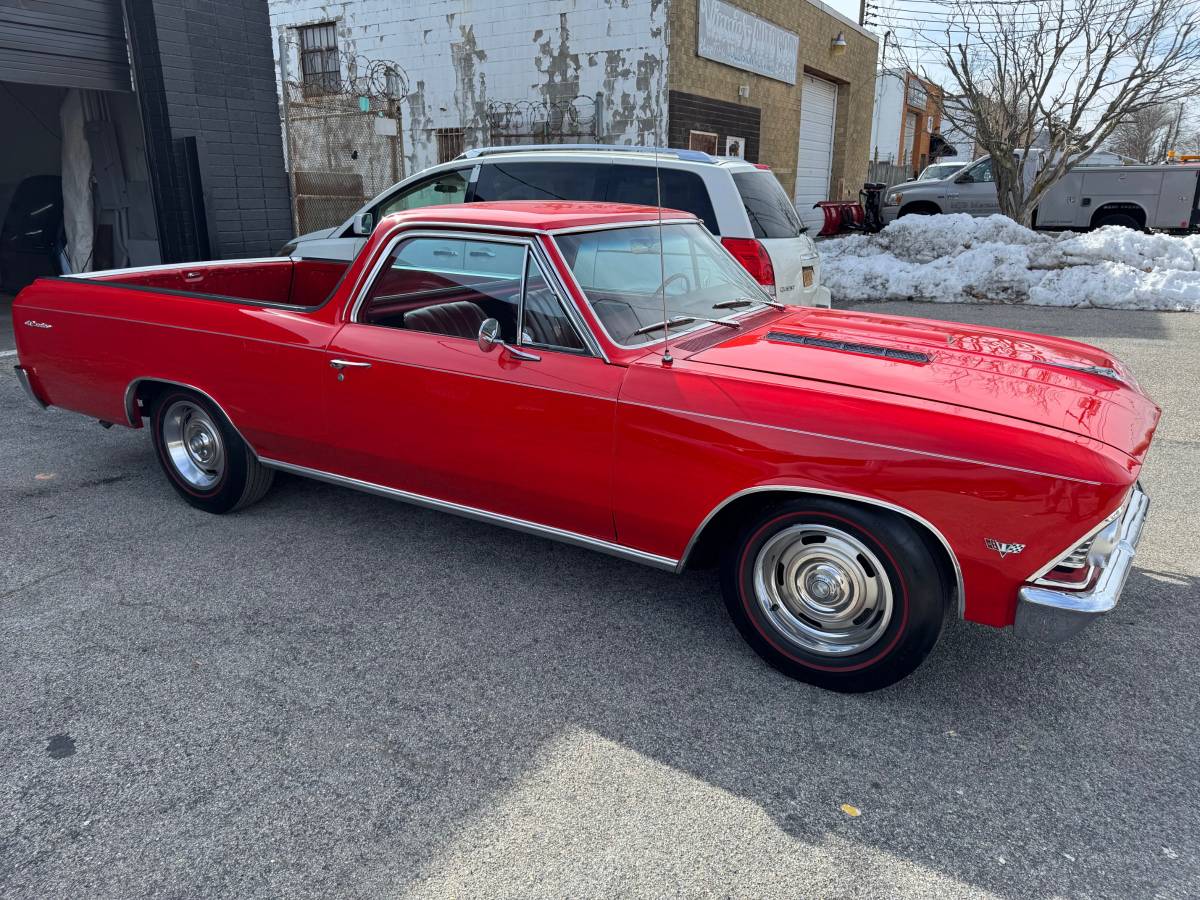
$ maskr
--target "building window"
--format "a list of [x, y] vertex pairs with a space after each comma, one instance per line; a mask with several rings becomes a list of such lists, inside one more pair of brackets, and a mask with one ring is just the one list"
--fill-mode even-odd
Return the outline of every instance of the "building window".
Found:
[[442, 163], [450, 161], [458, 157], [464, 151], [464, 130], [460, 128], [437, 128], [436, 134], [438, 153], [438, 162]]
[[340, 60], [337, 47], [336, 22], [319, 23], [298, 28], [300, 45], [300, 65], [303, 87], [305, 95], [315, 95], [337, 92], [340, 84]]
[[716, 133], [701, 131], [689, 130], [688, 149], [695, 150], [708, 153], [715, 156], [719, 152], [717, 148], [718, 142], [718, 136]]

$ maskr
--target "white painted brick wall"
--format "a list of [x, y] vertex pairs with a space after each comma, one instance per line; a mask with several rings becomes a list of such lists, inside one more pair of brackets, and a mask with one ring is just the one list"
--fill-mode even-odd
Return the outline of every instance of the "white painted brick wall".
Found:
[[[339, 48], [370, 60], [383, 59], [397, 61], [407, 73], [410, 91], [403, 105], [405, 172], [410, 175], [438, 161], [434, 128], [464, 127], [467, 148], [488, 143], [487, 112], [489, 103], [533, 102], [564, 96], [603, 97], [597, 127], [601, 143], [666, 144], [667, 0], [416, 0], [353, 0], [326, 4], [311, 0], [270, 0], [270, 17], [279, 55], [278, 37], [298, 25], [337, 21]], [[453, 44], [472, 52], [454, 54]], [[299, 74], [296, 61], [292, 60], [293, 77]]]

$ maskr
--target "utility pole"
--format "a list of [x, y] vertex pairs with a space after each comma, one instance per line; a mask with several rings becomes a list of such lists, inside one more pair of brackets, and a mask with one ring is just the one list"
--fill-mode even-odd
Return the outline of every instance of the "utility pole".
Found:
[[861, 26], [865, 26], [866, 9], [867, 0], [860, 0], [859, 25]]

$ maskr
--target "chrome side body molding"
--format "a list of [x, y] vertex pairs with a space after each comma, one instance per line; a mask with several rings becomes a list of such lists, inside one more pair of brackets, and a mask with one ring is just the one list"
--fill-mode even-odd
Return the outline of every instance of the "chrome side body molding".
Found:
[[678, 560], [646, 552], [581, 534], [465, 505], [442, 500], [349, 477], [261, 457], [259, 462], [268, 467], [436, 510], [441, 511], [593, 550], [674, 573], [681, 566]]

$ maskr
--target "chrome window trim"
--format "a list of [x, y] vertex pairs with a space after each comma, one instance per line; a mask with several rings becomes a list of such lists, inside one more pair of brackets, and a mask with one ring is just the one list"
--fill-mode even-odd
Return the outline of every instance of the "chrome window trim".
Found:
[[259, 458], [262, 464], [269, 467], [427, 508], [497, 525], [633, 561], [665, 571], [678, 571], [679, 560], [642, 551], [612, 542], [463, 504], [447, 501], [346, 476], [266, 458]]
[[[641, 220], [595, 224], [583, 226], [571, 226], [555, 229], [548, 229], [539, 233], [547, 234], [552, 237], [571, 234], [633, 227], [658, 226], [660, 222], [657, 218]], [[661, 220], [662, 225], [682, 224], [703, 224], [699, 219], [693, 216], [683, 218], [665, 218]]]
[[926, 528], [944, 548], [954, 568], [958, 617], [962, 618], [965, 611], [965, 591], [962, 570], [956, 555], [942, 532], [925, 518], [904, 507], [863, 495], [846, 492], [795, 485], [763, 485], [744, 489], [732, 494], [711, 510], [695, 530], [685, 549], [676, 572], [683, 571], [700, 536], [714, 517], [730, 503], [742, 497], [756, 493], [775, 491], [809, 494], [851, 500], [886, 509], [904, 516]]
[[[575, 275], [574, 270], [570, 265], [565, 265], [572, 283], [589, 308], [605, 338], [614, 346], [622, 350], [644, 351], [664, 343], [664, 338], [656, 338], [640, 344], [630, 345], [620, 343], [608, 332], [603, 320]], [[565, 261], [566, 257], [557, 241], [557, 236], [601, 230], [612, 230], [613, 226], [590, 227], [561, 230], [550, 232], [556, 251]], [[671, 340], [677, 340], [707, 328], [720, 327], [711, 322], [698, 321], [689, 328], [671, 333]], [[695, 224], [719, 244], [719, 240], [712, 236], [697, 218], [683, 220], [663, 220], [662, 225], [677, 224]], [[623, 223], [618, 227], [657, 227], [659, 223], [655, 220], [632, 223]], [[761, 309], [752, 308], [735, 312], [736, 316], [760, 313]], [[762, 308], [771, 308], [770, 304], [762, 303]]]
[[[554, 293], [589, 354], [609, 363], [609, 359], [562, 284], [554, 267], [550, 265], [536, 239], [537, 232], [521, 231], [514, 234], [492, 234], [490, 229], [479, 229], [483, 234], [474, 233], [464, 234], [454, 229], [413, 229], [406, 227], [390, 236], [369, 270], [365, 268], [357, 280], [348, 300], [342, 320], [348, 323], [365, 324], [357, 320], [367, 294], [390, 254], [400, 242], [412, 238], [425, 237], [521, 244], [526, 247], [526, 257], [532, 255], [542, 272], [543, 278]], [[578, 353], [565, 348], [561, 352]], [[556, 348], [544, 348], [552, 352]], [[524, 300], [522, 291], [521, 306]]]

